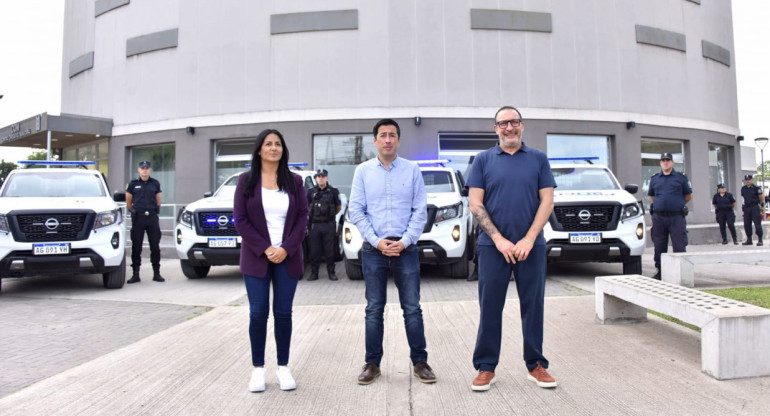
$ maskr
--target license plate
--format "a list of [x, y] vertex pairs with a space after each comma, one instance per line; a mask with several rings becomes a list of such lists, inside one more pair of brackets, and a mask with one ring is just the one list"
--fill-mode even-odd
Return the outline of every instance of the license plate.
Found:
[[225, 237], [223, 238], [209, 238], [208, 243], [209, 248], [234, 248], [238, 245], [235, 237]]
[[53, 244], [33, 244], [33, 255], [49, 255], [70, 254], [70, 243], [55, 243]]
[[575, 244], [580, 244], [601, 243], [602, 239], [601, 233], [570, 233], [570, 243]]

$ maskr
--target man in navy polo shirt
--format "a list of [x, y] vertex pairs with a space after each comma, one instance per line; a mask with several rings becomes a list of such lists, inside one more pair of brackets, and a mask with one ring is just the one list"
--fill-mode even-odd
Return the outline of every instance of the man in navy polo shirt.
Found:
[[479, 371], [471, 386], [473, 391], [487, 391], [496, 380], [494, 372], [499, 360], [502, 333], [502, 315], [511, 273], [513, 271], [520, 303], [522, 325], [524, 359], [529, 373], [526, 378], [544, 388], [553, 388], [558, 384], [546, 371], [550, 363], [542, 354], [546, 266], [545, 243], [542, 231], [552, 212], [555, 183], [546, 154], [523, 143], [522, 136], [524, 125], [520, 112], [513, 107], [505, 106], [496, 111], [494, 128], [499, 138], [498, 145], [477, 155], [470, 169], [468, 181], [470, 208], [480, 228], [477, 251], [478, 252], [480, 321], [473, 361], [475, 369]]

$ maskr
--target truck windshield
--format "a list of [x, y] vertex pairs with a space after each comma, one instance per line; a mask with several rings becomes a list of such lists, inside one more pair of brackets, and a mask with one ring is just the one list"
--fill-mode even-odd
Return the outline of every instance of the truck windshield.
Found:
[[21, 173], [10, 176], [3, 191], [2, 197], [106, 197], [106, 192], [102, 184], [101, 174], [97, 172], [92, 174], [88, 173], [58, 172], [53, 173], [49, 170], [41, 170], [41, 173]]
[[422, 175], [425, 183], [426, 193], [455, 192], [454, 184], [451, 177], [451, 172], [443, 171], [422, 171]]
[[614, 190], [619, 188], [609, 172], [605, 169], [596, 168], [552, 167], [552, 171], [559, 191], [572, 190]]

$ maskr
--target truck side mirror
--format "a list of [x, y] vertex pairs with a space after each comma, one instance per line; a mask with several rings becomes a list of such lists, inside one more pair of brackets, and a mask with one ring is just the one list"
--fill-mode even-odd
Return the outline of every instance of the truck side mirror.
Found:
[[205, 198], [211, 197], [214, 194], [210, 191], [208, 191], [204, 193], [203, 196]]
[[636, 194], [638, 191], [638, 185], [634, 184], [626, 184], [624, 189], [631, 194]]
[[121, 191], [115, 191], [113, 195], [113, 200], [116, 202], [125, 202], [126, 200], [126, 196], [125, 198], [126, 193]]

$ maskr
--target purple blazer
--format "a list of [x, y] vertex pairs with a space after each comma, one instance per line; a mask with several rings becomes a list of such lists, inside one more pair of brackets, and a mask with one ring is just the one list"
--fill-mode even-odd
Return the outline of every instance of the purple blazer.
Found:
[[[269, 262], [264, 252], [271, 244], [261, 197], [261, 180], [257, 182], [253, 198], [245, 198], [243, 191], [248, 179], [248, 173], [242, 173], [239, 178], [234, 197], [234, 218], [237, 231], [242, 238], [240, 258], [240, 273], [261, 278], [266, 276]], [[283, 235], [282, 247], [289, 253], [284, 261], [289, 277], [300, 278], [304, 273], [304, 263], [302, 247], [302, 243], [305, 236], [308, 217], [308, 205], [302, 179], [299, 175], [292, 173], [292, 177], [295, 181], [297, 190], [293, 193], [288, 192], [289, 204]]]

